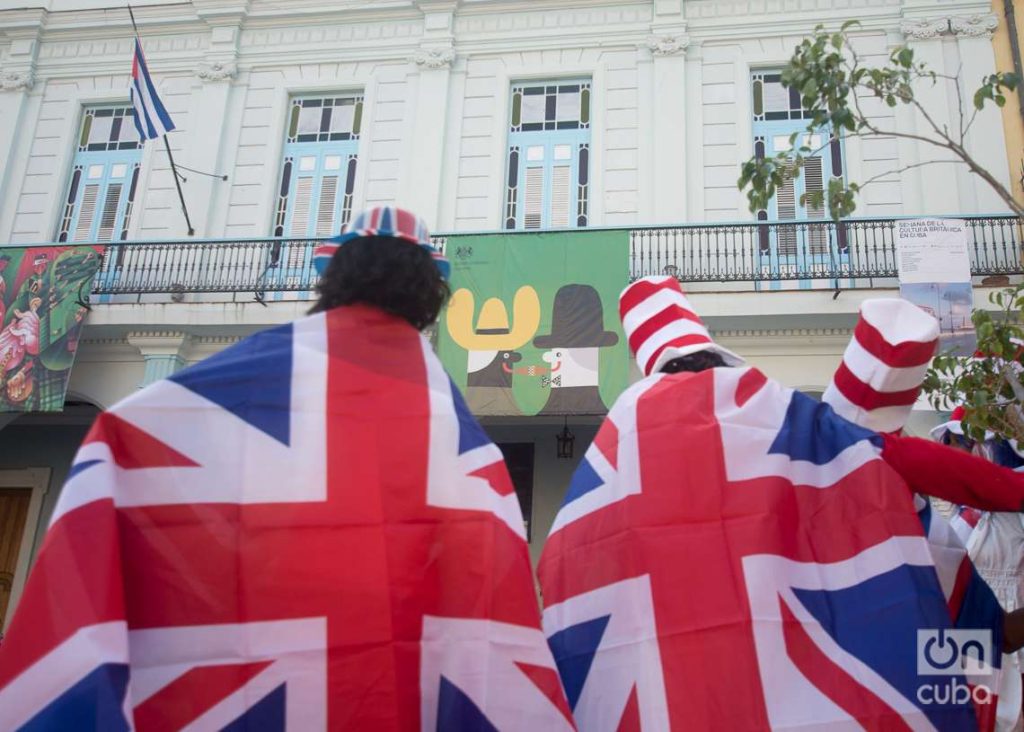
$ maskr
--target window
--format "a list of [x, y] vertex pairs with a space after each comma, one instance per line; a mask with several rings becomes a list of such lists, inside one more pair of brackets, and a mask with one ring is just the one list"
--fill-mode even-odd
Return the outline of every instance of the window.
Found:
[[142, 144], [135, 127], [130, 106], [88, 107], [84, 111], [70, 179], [59, 226], [58, 242], [108, 242], [127, 239], [129, 225], [137, 193]]
[[357, 151], [363, 113], [363, 97], [358, 95], [293, 99], [290, 106], [273, 236], [298, 238], [331, 236], [339, 233], [351, 216], [357, 163]]
[[[803, 109], [798, 91], [783, 87], [780, 73], [755, 72], [752, 77], [754, 150], [757, 157], [762, 158], [791, 150], [790, 138], [793, 133], [799, 133], [798, 145], [805, 143], [816, 152], [807, 157], [803, 171], [797, 180], [788, 180], [778, 191], [768, 210], [757, 212], [758, 220], [809, 220], [826, 219], [827, 209], [823, 206], [801, 205], [800, 200], [804, 194], [826, 190], [830, 178], [843, 176], [841, 142], [827, 127], [809, 135], [805, 131], [810, 113]], [[824, 255], [829, 249], [828, 231], [825, 227], [809, 227], [806, 234], [807, 254]], [[800, 244], [797, 230], [788, 227], [778, 232], [777, 253], [781, 256], [788, 257], [797, 256]]]
[[512, 89], [504, 221], [504, 229], [529, 229], [586, 227], [588, 222], [590, 153], [590, 81], [562, 81], [533, 84], [516, 84]]

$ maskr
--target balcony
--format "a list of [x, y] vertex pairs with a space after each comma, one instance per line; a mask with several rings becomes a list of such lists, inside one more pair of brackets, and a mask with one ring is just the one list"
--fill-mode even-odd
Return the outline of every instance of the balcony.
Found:
[[[697, 291], [750, 291], [780, 289], [865, 289], [896, 286], [895, 219], [854, 219], [841, 221], [762, 222], [630, 228], [629, 279], [655, 274], [670, 274]], [[229, 294], [264, 301], [276, 293], [310, 293], [317, 277], [311, 264], [313, 251], [320, 239], [263, 239], [241, 240], [188, 240], [149, 242], [124, 242], [109, 246], [93, 289], [102, 301], [122, 301], [146, 295], [169, 295], [172, 301], [180, 301], [188, 294]], [[1007, 276], [1023, 274], [1024, 221], [1008, 216], [967, 217], [973, 276], [994, 279], [995, 284]], [[441, 248], [453, 248], [461, 234], [439, 234], [432, 239]], [[509, 233], [514, 236], [532, 236], [531, 232]]]

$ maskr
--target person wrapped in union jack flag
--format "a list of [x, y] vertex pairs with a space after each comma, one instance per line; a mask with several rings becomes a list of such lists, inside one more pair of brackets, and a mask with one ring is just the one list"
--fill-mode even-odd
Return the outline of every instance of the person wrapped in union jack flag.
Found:
[[[1005, 687], [998, 699], [997, 732], [1020, 729], [1024, 691], [1024, 614], [1024, 514], [1017, 512], [980, 511], [970, 506], [960, 505], [955, 507], [950, 523], [980, 577], [993, 592], [1005, 614], [1005, 637], [1002, 669]], [[948, 420], [932, 429], [931, 438], [957, 450], [983, 456], [994, 463], [1019, 473], [1024, 472], [1024, 460], [1015, 443], [988, 430], [980, 443], [965, 433], [962, 422], [967, 410], [961, 406], [954, 409]]]
[[[861, 308], [859, 320], [839, 367], [822, 397], [840, 416], [888, 437], [892, 444], [903, 444], [902, 431], [921, 392], [921, 387], [940, 333], [937, 320], [913, 304], [897, 297], [867, 300]], [[914, 501], [946, 599], [953, 627], [961, 630], [986, 630], [991, 640], [988, 651], [994, 662], [985, 682], [993, 689], [992, 698], [976, 705], [980, 731], [1012, 730], [1020, 712], [1021, 682], [1016, 670], [1007, 668], [1008, 657], [1001, 656], [1024, 646], [1024, 610], [1006, 612], [984, 575], [968, 555], [967, 538], [960, 529], [979, 511], [965, 506], [950, 522], [936, 510], [927, 496], [915, 492]], [[932, 430], [932, 437], [941, 437], [942, 444], [971, 454], [974, 441], [965, 440], [960, 424], [962, 408], [949, 422]], [[985, 491], [985, 476], [995, 473], [1007, 478], [1005, 470], [988, 464], [979, 457], [968, 460], [969, 474], [977, 476], [978, 492]], [[961, 464], [961, 455], [924, 444], [927, 462]], [[941, 493], [951, 488], [947, 481], [958, 472], [954, 469], [941, 471], [944, 482], [932, 488]], [[917, 467], [905, 460], [895, 463], [899, 469], [913, 469], [908, 482], [914, 482]], [[911, 440], [917, 450], [923, 445]]]
[[476, 422], [420, 330], [433, 323], [447, 296], [446, 260], [432, 246], [423, 220], [399, 207], [381, 207], [357, 215], [340, 236], [316, 252], [323, 274], [312, 315], [254, 336], [144, 389], [101, 414], [76, 456], [31, 576], [0, 650], [0, 730], [208, 729], [213, 730], [572, 730], [573, 724], [550, 649], [543, 636], [520, 507], [501, 454]]
[[[841, 417], [829, 406], [771, 379], [713, 340], [674, 277], [649, 277], [631, 284], [619, 298], [623, 328], [645, 378], [626, 391], [612, 408], [575, 473], [544, 548], [539, 567], [546, 632], [578, 729], [796, 730], [819, 729], [978, 729], [972, 696], [978, 691], [961, 669], [930, 653], [938, 645], [948, 654], [954, 628], [945, 593], [904, 470], [915, 458], [904, 444]], [[1021, 483], [1006, 479], [995, 489], [973, 491], [955, 482], [944, 497], [968, 497], [990, 505], [1018, 505], [1024, 493]]]

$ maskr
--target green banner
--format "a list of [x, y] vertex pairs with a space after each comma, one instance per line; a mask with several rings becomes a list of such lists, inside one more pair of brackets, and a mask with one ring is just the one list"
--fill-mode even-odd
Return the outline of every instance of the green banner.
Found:
[[94, 277], [103, 256], [104, 246], [40, 246], [25, 248], [0, 248], [0, 412], [59, 411], [63, 409], [64, 398]]
[[478, 415], [548, 415], [603, 414], [628, 385], [629, 354], [618, 316], [618, 296], [628, 282], [629, 231], [584, 231], [549, 233], [452, 236], [447, 239], [446, 254], [452, 264], [452, 298], [440, 320], [437, 351], [446, 368], [465, 395], [471, 410]]

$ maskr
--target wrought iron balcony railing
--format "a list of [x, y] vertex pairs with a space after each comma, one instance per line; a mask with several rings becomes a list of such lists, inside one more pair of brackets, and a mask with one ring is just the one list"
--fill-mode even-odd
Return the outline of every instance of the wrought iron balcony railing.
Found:
[[[877, 287], [896, 277], [895, 219], [860, 219], [841, 222], [763, 222], [630, 228], [629, 278], [668, 273], [687, 283], [732, 283], [728, 290], [748, 282], [751, 288], [795, 280], [813, 282], [820, 287]], [[160, 242], [125, 242], [109, 245], [93, 291], [99, 295], [139, 295], [155, 293], [254, 293], [259, 300], [267, 293], [312, 291], [316, 281], [311, 258], [319, 239], [260, 239], [252, 240], [191, 240]], [[1023, 274], [1024, 221], [1010, 216], [967, 217], [973, 275], [980, 276]], [[460, 234], [434, 236], [437, 245], [451, 248]], [[514, 235], [531, 236], [531, 231]]]

